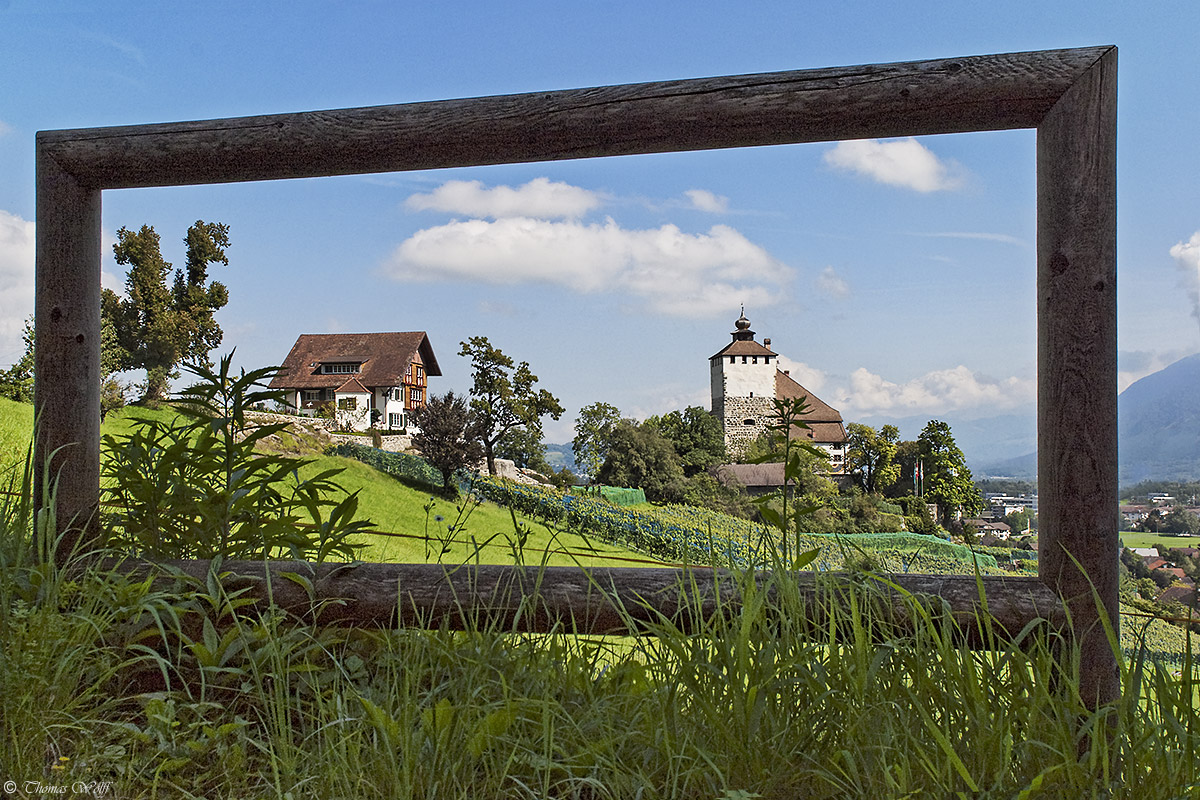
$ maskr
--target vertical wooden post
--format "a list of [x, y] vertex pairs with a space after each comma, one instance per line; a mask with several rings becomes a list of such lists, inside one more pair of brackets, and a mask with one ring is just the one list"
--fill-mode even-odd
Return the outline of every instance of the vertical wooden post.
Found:
[[1116, 319], [1116, 48], [1110, 49], [1066, 92], [1040, 123], [1037, 134], [1038, 260], [1038, 397], [1040, 577], [1067, 601], [1082, 652], [1081, 688], [1085, 702], [1102, 705], [1119, 697], [1120, 683], [1116, 660], [1099, 619], [1103, 612], [1118, 630], [1118, 510]]
[[99, 389], [100, 349], [100, 286], [101, 190], [83, 186], [46, 154], [39, 141], [37, 153], [35, 348], [35, 410], [36, 414], [35, 457], [35, 513], [44, 514], [43, 488], [55, 480], [57, 528], [62, 534], [57, 555], [61, 561], [81, 538], [88, 539], [98, 533], [100, 404]]

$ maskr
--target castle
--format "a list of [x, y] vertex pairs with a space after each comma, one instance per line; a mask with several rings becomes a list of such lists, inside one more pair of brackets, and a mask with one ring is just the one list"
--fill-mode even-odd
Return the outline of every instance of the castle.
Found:
[[710, 375], [712, 412], [722, 424], [730, 460], [739, 461], [748, 446], [766, 431], [774, 409], [773, 402], [776, 398], [787, 399], [805, 397], [812, 412], [804, 418], [809, 430], [793, 430], [793, 437], [801, 437], [827, 451], [835, 476], [845, 472], [846, 433], [841, 414], [791, 378], [789, 372], [778, 368], [779, 355], [771, 350], [771, 338], [758, 343], [743, 310], [742, 314], [736, 321], [731, 343], [710, 358]]

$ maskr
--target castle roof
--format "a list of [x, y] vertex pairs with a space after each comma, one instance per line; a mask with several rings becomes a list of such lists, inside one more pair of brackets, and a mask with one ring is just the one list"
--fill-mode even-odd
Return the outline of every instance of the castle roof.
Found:
[[710, 357], [710, 360], [725, 356], [769, 356], [778, 357], [778, 354], [773, 352], [763, 345], [750, 339], [743, 339], [733, 341], [722, 350]]
[[782, 371], [776, 370], [776, 397], [780, 399], [792, 399], [805, 398], [810, 410], [803, 418], [809, 429], [793, 428], [791, 438], [805, 439], [817, 443], [845, 443], [847, 436], [840, 412], [830, 406]]

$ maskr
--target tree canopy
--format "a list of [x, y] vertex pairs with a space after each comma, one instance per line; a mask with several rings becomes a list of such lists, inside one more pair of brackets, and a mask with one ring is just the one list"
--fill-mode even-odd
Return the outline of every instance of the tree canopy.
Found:
[[574, 427], [575, 435], [572, 446], [575, 462], [582, 475], [591, 480], [596, 476], [607, 457], [611, 444], [613, 429], [622, 420], [619, 409], [607, 403], [597, 402], [581, 408]]
[[413, 444], [426, 460], [442, 473], [444, 490], [449, 496], [457, 495], [457, 490], [453, 481], [453, 475], [457, 470], [477, 464], [484, 452], [466, 398], [449, 391], [442, 395], [429, 395], [425, 406], [415, 409], [411, 414], [413, 422], [420, 430], [413, 436]]
[[222, 283], [208, 280], [208, 265], [214, 263], [229, 264], [225, 251], [229, 244], [227, 225], [199, 220], [187, 230], [185, 269], [175, 270], [172, 287], [166, 285], [173, 266], [161, 254], [159, 235], [152, 226], [144, 225], [137, 232], [121, 227], [113, 253], [117, 263], [128, 266], [125, 299], [108, 289], [102, 293], [102, 315], [113, 327], [120, 350], [120, 369], [144, 369], [147, 375], [143, 401], [165, 399], [169, 379], [178, 375], [178, 367], [183, 360], [210, 367], [209, 351], [221, 343], [223, 333], [213, 314], [228, 303], [228, 291]]
[[922, 431], [918, 438], [923, 478], [923, 494], [929, 500], [938, 504], [944, 521], [948, 523], [957, 510], [968, 516], [977, 515], [982, 509], [982, 500], [966, 464], [964, 455], [955, 442], [949, 425], [943, 421], [931, 420]]
[[514, 360], [496, 348], [492, 347], [486, 336], [475, 336], [462, 343], [459, 355], [471, 359], [473, 379], [470, 406], [475, 415], [490, 474], [496, 474], [495, 463], [497, 445], [512, 432], [521, 429], [536, 432], [540, 441], [541, 417], [548, 415], [557, 421], [565, 410], [549, 391], [533, 389], [539, 378], [531, 372], [528, 362], [522, 362], [514, 368]]
[[878, 431], [868, 425], [851, 422], [847, 427], [847, 467], [856, 484], [866, 492], [875, 493], [895, 483], [900, 478], [900, 464], [897, 458], [899, 431], [895, 425], [885, 425]]
[[681, 412], [677, 410], [661, 416], [652, 416], [645, 422], [656, 429], [671, 443], [679, 457], [685, 476], [690, 477], [724, 463], [726, 456], [723, 428], [717, 418], [699, 406], [689, 406]]
[[608, 455], [597, 475], [597, 481], [610, 485], [643, 489], [648, 500], [658, 502], [679, 502], [683, 498], [685, 487], [683, 470], [673, 446], [655, 427], [646, 424], [638, 425], [628, 420], [622, 420], [613, 427]]

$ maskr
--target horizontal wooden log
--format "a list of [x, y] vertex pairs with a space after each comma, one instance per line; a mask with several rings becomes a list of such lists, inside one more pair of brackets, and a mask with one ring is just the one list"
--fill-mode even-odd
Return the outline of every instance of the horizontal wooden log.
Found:
[[172, 123], [39, 132], [38, 149], [84, 186], [101, 189], [298, 178], [749, 146], [1036, 127], [1052, 106], [1111, 47], [1094, 47], [672, 81], [348, 109]]
[[[696, 632], [715, 614], [735, 614], [741, 607], [739, 576], [713, 569], [532, 567], [378, 563], [333, 563], [228, 561], [220, 565], [222, 587], [257, 601], [246, 609], [263, 611], [272, 604], [297, 617], [326, 625], [387, 628], [398, 627], [463, 630], [489, 627], [508, 632], [568, 632], [588, 634], [643, 635], [666, 622], [686, 633]], [[968, 642], [980, 646], [976, 617], [982, 603], [976, 577], [963, 575], [888, 574], [875, 581], [829, 573], [800, 572], [791, 576], [798, 586], [809, 622], [818, 627], [828, 623], [828, 609], [840, 606], [845, 591], [868, 584], [884, 615], [901, 628], [912, 624], [905, 594], [934, 599], [954, 617]], [[1035, 577], [983, 577], [982, 581], [988, 612], [999, 630], [1015, 634], [1038, 618], [1055, 630], [1065, 629], [1066, 617], [1058, 597]], [[123, 562], [119, 569], [141, 576], [154, 574], [167, 581], [173, 571], [203, 582], [209, 574], [210, 561]], [[758, 587], [770, 586], [770, 573], [757, 574]]]

